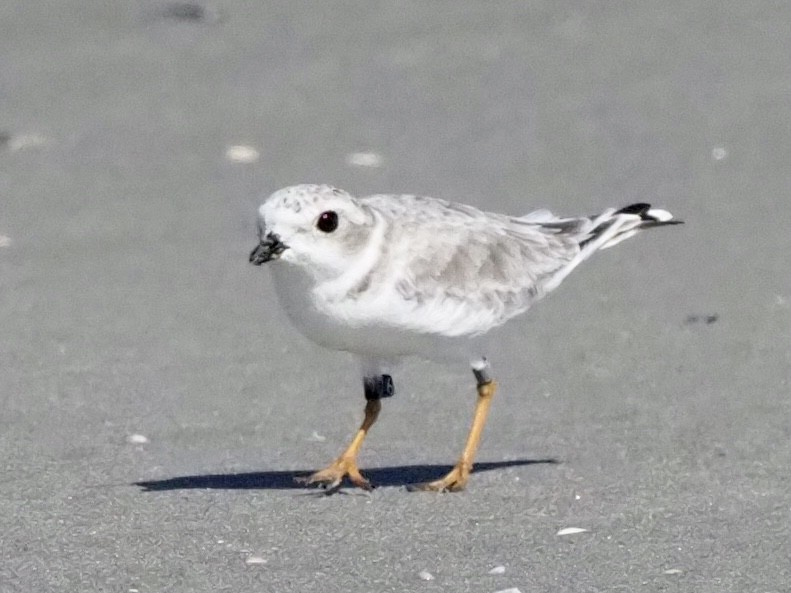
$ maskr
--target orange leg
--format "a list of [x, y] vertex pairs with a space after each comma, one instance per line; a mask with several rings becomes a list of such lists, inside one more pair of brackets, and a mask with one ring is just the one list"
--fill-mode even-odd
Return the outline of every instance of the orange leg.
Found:
[[479, 380], [477, 389], [478, 397], [475, 408], [472, 425], [463, 451], [459, 460], [452, 470], [446, 475], [438, 480], [412, 486], [409, 490], [418, 491], [453, 492], [463, 490], [466, 485], [473, 467], [474, 459], [479, 446], [481, 437], [491, 404], [492, 398], [496, 390], [497, 384], [483, 370], [474, 372]]
[[371, 483], [361, 475], [357, 463], [357, 457], [366, 435], [377, 419], [381, 409], [381, 399], [371, 399], [366, 402], [364, 419], [352, 442], [342, 454], [326, 468], [316, 472], [309, 476], [296, 479], [300, 483], [308, 485], [320, 484], [329, 490], [334, 490], [340, 485], [344, 477], [348, 477], [352, 484], [365, 490], [372, 490]]

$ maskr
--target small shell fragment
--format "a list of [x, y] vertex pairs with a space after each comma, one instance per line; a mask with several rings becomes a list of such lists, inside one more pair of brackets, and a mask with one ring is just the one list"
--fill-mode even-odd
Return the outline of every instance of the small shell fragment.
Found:
[[571, 535], [585, 532], [589, 531], [587, 529], [575, 527], [567, 527], [569, 528], [564, 528], [560, 530], [555, 534], [558, 536]]
[[246, 164], [252, 163], [258, 160], [260, 156], [260, 154], [258, 150], [252, 146], [244, 145], [231, 145], [226, 150], [226, 157], [229, 161], [237, 163]]
[[29, 134], [22, 134], [9, 136], [6, 143], [9, 150], [13, 152], [42, 148], [51, 144], [51, 140], [45, 136], [34, 133]]
[[381, 166], [383, 161], [381, 155], [373, 152], [357, 152], [355, 153], [351, 153], [346, 156], [346, 163], [351, 166], [369, 168], [376, 168]]

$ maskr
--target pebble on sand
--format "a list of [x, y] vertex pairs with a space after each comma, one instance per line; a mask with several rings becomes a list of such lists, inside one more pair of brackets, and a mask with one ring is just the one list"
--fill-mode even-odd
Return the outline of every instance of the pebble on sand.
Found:
[[495, 592], [496, 593], [521, 593], [521, 591], [517, 588], [515, 587]]
[[149, 443], [149, 439], [145, 436], [141, 434], [132, 434], [127, 437], [127, 442], [134, 444], [144, 444]]
[[494, 567], [489, 571], [490, 576], [491, 575], [498, 575], [503, 574], [507, 571], [506, 570], [505, 566], [499, 565]]
[[266, 564], [266, 559], [260, 556], [249, 556], [245, 561], [246, 564], [251, 565], [257, 565]]
[[11, 245], [12, 241], [10, 237], [0, 234], [0, 247], [8, 247]]
[[206, 6], [196, 2], [190, 2], [179, 1], [167, 3], [159, 13], [160, 18], [186, 22], [214, 24], [222, 20], [222, 15], [217, 9], [211, 6]]
[[423, 570], [418, 573], [418, 577], [422, 580], [427, 581], [434, 580], [434, 576], [429, 572], [425, 570]]

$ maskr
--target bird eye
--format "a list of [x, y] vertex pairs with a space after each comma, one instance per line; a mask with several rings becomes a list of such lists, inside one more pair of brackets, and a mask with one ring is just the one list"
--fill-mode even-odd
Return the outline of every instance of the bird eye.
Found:
[[337, 229], [338, 223], [338, 216], [336, 212], [332, 211], [324, 211], [319, 217], [316, 224], [318, 229], [325, 233], [330, 233]]

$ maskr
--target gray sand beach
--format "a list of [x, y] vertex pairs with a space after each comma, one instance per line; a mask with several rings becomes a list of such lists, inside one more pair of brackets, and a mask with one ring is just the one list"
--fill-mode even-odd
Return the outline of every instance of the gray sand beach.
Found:
[[[571, 2], [254, 2], [170, 3], [157, 1], [41, 0], [0, 6], [0, 592], [227, 593], [584, 592], [777, 593], [791, 590], [791, 199], [791, 5], [765, 1]], [[294, 332], [277, 305], [268, 270], [249, 265], [258, 203], [281, 186], [310, 182], [331, 183], [358, 195], [381, 192], [425, 194], [516, 215], [544, 206], [570, 216], [643, 201], [668, 209], [687, 224], [650, 232], [597, 255], [507, 333], [490, 357], [500, 385], [469, 487], [463, 494], [409, 494], [403, 485], [438, 476], [457, 459], [476, 398], [470, 369], [408, 359], [394, 375], [398, 395], [389, 399], [360, 456], [361, 468], [380, 487], [369, 494], [349, 489], [330, 497], [294, 485], [293, 478], [323, 466], [344, 447], [362, 417], [363, 397], [357, 367], [349, 355], [323, 351]]]

